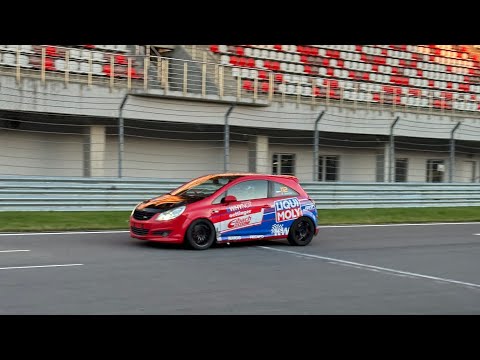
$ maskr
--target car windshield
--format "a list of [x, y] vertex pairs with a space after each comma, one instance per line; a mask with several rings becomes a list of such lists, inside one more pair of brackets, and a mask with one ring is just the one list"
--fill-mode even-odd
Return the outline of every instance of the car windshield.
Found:
[[206, 197], [211, 195], [228, 183], [233, 180], [239, 177], [238, 175], [221, 175], [217, 176], [207, 176], [195, 179], [185, 184], [171, 192], [170, 194], [173, 195], [185, 197]]

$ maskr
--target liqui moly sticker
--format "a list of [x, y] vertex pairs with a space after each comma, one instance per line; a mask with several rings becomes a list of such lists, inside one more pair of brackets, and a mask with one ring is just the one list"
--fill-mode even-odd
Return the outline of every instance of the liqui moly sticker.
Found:
[[274, 202], [275, 212], [275, 218], [277, 223], [286, 221], [298, 218], [303, 215], [300, 202], [297, 198], [290, 198], [286, 199], [279, 200]]

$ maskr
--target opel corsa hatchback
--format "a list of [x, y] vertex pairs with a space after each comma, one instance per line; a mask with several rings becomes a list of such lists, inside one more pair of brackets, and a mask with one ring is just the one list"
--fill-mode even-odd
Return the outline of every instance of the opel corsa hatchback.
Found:
[[304, 246], [310, 243], [313, 237], [318, 233], [317, 212], [314, 202], [302, 188], [295, 176], [231, 173], [206, 175], [192, 180], [167, 194], [144, 201], [136, 206], [130, 215], [130, 233], [131, 237], [143, 240], [167, 243], [182, 243], [191, 248], [200, 250], [207, 249], [214, 243], [227, 243], [238, 241], [281, 239], [287, 238], [291, 245]]

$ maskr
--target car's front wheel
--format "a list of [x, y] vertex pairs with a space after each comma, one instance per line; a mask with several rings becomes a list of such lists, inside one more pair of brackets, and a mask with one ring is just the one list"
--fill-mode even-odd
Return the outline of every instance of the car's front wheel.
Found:
[[309, 244], [313, 238], [315, 229], [315, 225], [311, 219], [307, 217], [301, 217], [294, 221], [294, 222], [290, 228], [289, 233], [287, 239], [290, 244], [296, 246], [304, 246]]
[[205, 250], [211, 247], [215, 240], [215, 229], [213, 225], [210, 221], [203, 219], [199, 219], [192, 222], [188, 228], [186, 232], [185, 239], [185, 243], [188, 248], [192, 248], [198, 250]]

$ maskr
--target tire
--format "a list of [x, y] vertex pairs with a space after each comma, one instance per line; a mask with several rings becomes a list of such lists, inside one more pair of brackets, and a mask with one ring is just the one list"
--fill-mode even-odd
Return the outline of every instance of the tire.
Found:
[[297, 246], [304, 246], [309, 244], [313, 240], [315, 230], [315, 226], [313, 222], [310, 218], [306, 217], [301, 217], [294, 221], [294, 222], [290, 228], [289, 233], [287, 239], [290, 245]]
[[188, 228], [186, 232], [185, 239], [185, 245], [189, 248], [197, 250], [205, 250], [211, 247], [215, 241], [216, 235], [215, 229], [213, 225], [210, 221], [203, 219], [199, 219], [192, 222]]

